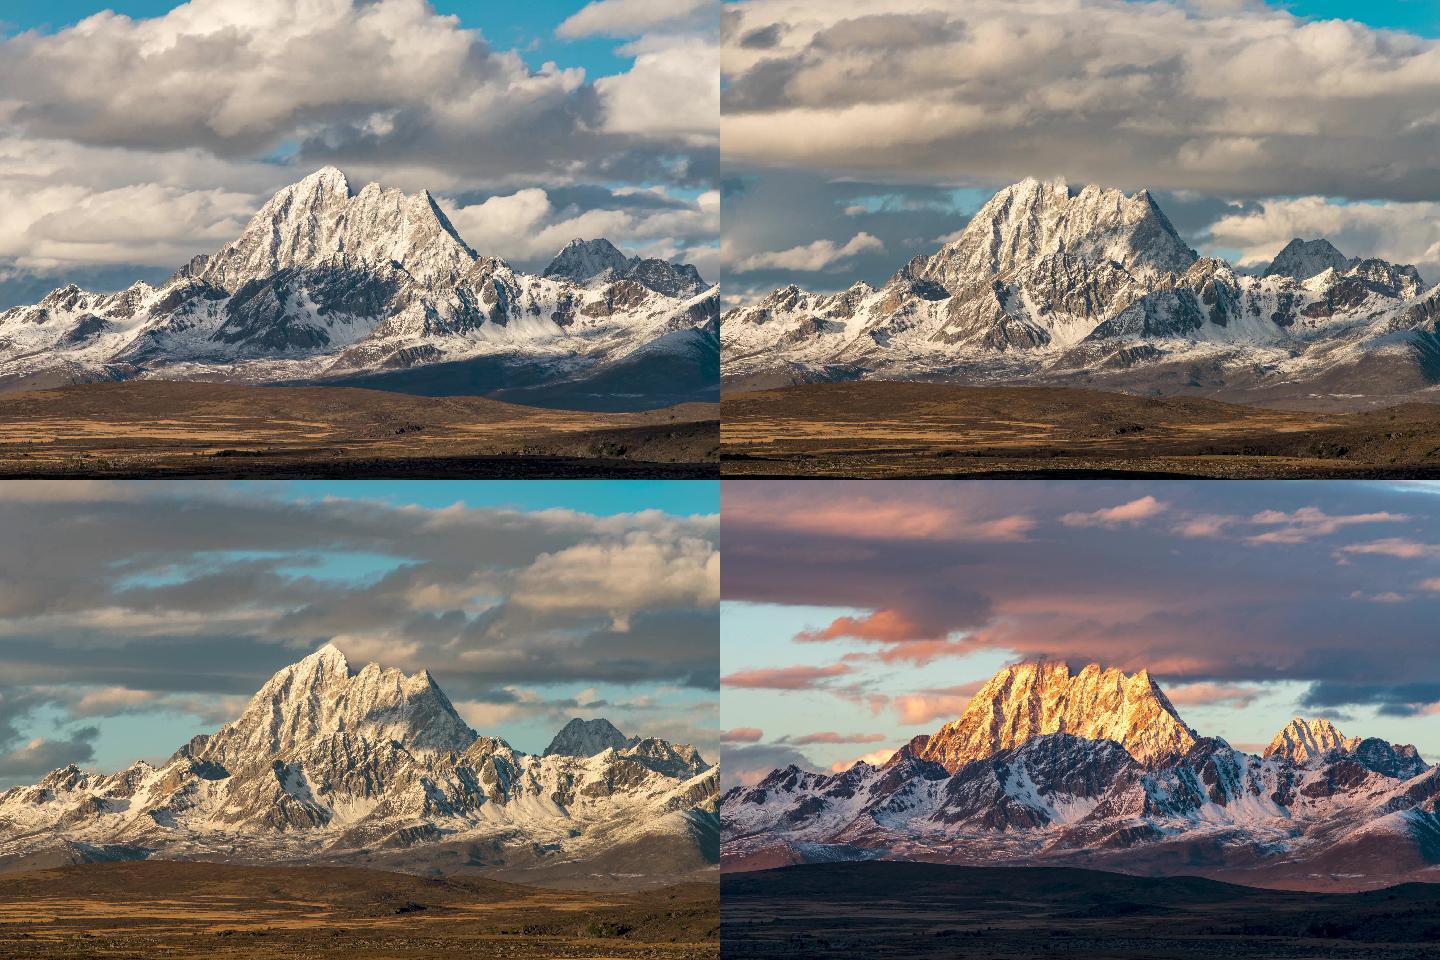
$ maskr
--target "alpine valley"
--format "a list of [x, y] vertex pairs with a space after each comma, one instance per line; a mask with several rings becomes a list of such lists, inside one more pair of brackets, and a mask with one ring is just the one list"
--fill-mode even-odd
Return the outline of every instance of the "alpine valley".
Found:
[[857, 379], [918, 380], [976, 385], [1087, 386], [1146, 395], [1187, 394], [1281, 407], [1359, 408], [1402, 398], [1435, 398], [1440, 378], [1440, 286], [1429, 286], [1413, 266], [1348, 256], [1323, 239], [1293, 241], [1257, 276], [1191, 250], [1150, 194], [1027, 179], [999, 191], [935, 254], [915, 257], [878, 289], [862, 282], [836, 294], [817, 294], [791, 285], [723, 315], [722, 370], [728, 390]]
[[359, 866], [422, 875], [476, 874], [543, 885], [588, 888], [646, 886], [712, 877], [718, 857], [718, 771], [693, 748], [653, 738], [627, 737], [604, 719], [568, 722], [540, 756], [517, 751], [499, 737], [475, 735], [426, 671], [411, 675], [371, 663], [357, 671], [329, 644], [271, 677], [235, 720], [213, 734], [197, 736], [157, 767], [141, 761], [115, 774], [92, 773], [70, 766], [0, 795], [0, 867], [12, 871], [111, 861], [178, 860], [257, 865]]
[[197, 256], [158, 287], [141, 282], [115, 293], [92, 293], [67, 285], [34, 304], [0, 312], [0, 389], [36, 389], [100, 381], [143, 379], [222, 381], [241, 384], [348, 385], [427, 395], [511, 396], [523, 402], [570, 409], [641, 410], [718, 397], [718, 292], [692, 266], [626, 256], [606, 239], [574, 240], [536, 277], [469, 247], [428, 192], [412, 195], [371, 183], [356, 192], [339, 170], [329, 166], [280, 191], [250, 220], [238, 239], [212, 254]]
[[880, 767], [861, 762], [833, 776], [788, 767], [726, 793], [721, 802], [723, 866], [729, 872], [841, 861], [902, 860], [973, 866], [1079, 867], [1142, 876], [1203, 876], [1256, 887], [1328, 891], [1368, 890], [1408, 881], [1440, 881], [1440, 769], [1427, 764], [1414, 748], [1374, 738], [1346, 737], [1327, 720], [1292, 720], [1258, 756], [1191, 729], [1147, 671], [1130, 674], [1092, 664], [1073, 674], [1063, 662], [1036, 661], [1003, 668], [973, 696], [960, 718], [911, 741]]

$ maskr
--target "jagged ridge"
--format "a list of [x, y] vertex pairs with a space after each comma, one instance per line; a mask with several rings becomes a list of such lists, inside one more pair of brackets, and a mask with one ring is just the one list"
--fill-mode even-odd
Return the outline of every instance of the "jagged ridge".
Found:
[[[281, 190], [252, 219], [238, 238], [210, 255], [199, 255], [158, 288], [141, 282], [114, 294], [88, 293], [72, 285], [52, 292], [38, 304], [0, 312], [0, 387], [145, 377], [324, 383], [368, 373], [403, 371], [484, 359], [537, 368], [530, 381], [560, 382], [595, 373], [676, 331], [717, 326], [719, 294], [689, 265], [625, 257], [605, 239], [580, 244], [617, 258], [621, 268], [581, 277], [568, 275], [574, 244], [562, 251], [541, 278], [518, 272], [503, 260], [478, 254], [463, 240], [429, 192], [412, 195], [371, 183], [355, 193], [341, 172], [331, 166]], [[705, 384], [677, 384], [676, 394], [705, 388]]]
[[[0, 793], [0, 867], [100, 857], [204, 858], [212, 855], [249, 862], [378, 864], [424, 872], [475, 868], [527, 873], [610, 871], [653, 861], [635, 874], [656, 879], [702, 871], [711, 860], [717, 821], [718, 771], [693, 748], [654, 738], [626, 737], [605, 720], [573, 720], [557, 740], [570, 750], [529, 756], [497, 737], [475, 735], [427, 672], [409, 675], [371, 663], [355, 672], [337, 648], [327, 645], [269, 679], [235, 721], [187, 743], [159, 768], [141, 762], [110, 776], [66, 766], [33, 785]], [[603, 744], [574, 736], [576, 731], [614, 731]]]
[[722, 797], [723, 856], [732, 867], [812, 860], [894, 857], [966, 863], [1073, 863], [1141, 873], [1204, 873], [1264, 884], [1308, 883], [1315, 871], [1343, 871], [1337, 882], [1358, 888], [1432, 876], [1440, 857], [1430, 839], [1440, 828], [1440, 770], [1425, 763], [1413, 746], [1343, 736], [1329, 721], [1296, 719], [1276, 736], [1262, 758], [1235, 749], [1221, 739], [1201, 737], [1188, 727], [1146, 672], [1129, 675], [1092, 664], [1073, 676], [1064, 664], [1046, 661], [1005, 668], [977, 693], [961, 718], [910, 742], [879, 767], [862, 762], [837, 775], [809, 773], [791, 765]]
[[1245, 275], [1217, 258], [1200, 258], [1186, 245], [1150, 195], [1030, 179], [1001, 190], [938, 252], [912, 260], [877, 290], [862, 282], [836, 294], [816, 294], [791, 285], [723, 315], [722, 372], [730, 381], [807, 382], [843, 377], [946, 379], [975, 383], [1092, 384], [1161, 394], [1196, 390], [1194, 369], [1206, 370], [1205, 390], [1211, 394], [1301, 393], [1402, 394], [1440, 383], [1439, 287], [1428, 288], [1413, 266], [1346, 257], [1325, 240], [1293, 240], [1260, 276]]

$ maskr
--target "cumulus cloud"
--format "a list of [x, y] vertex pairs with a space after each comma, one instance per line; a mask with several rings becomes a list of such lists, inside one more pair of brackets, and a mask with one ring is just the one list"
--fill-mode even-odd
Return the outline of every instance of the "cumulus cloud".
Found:
[[[0, 280], [16, 291], [31, 277], [62, 272], [115, 287], [125, 283], [93, 269], [98, 265], [172, 268], [227, 241], [271, 193], [326, 163], [340, 165], [359, 182], [376, 179], [411, 191], [427, 187], [452, 203], [470, 193], [511, 196], [531, 189], [554, 194], [580, 182], [699, 188], [712, 184], [718, 164], [718, 50], [701, 11], [612, 9], [584, 12], [580, 23], [627, 20], [626, 68], [605, 77], [494, 45], [485, 37], [483, 10], [463, 23], [418, 0], [192, 0], [159, 16], [133, 18], [105, 11], [54, 33], [27, 32], [0, 40], [0, 271], [25, 273]], [[575, 228], [618, 231], [618, 240], [664, 258], [711, 249], [717, 216], [690, 202], [675, 218], [591, 215], [558, 203], [543, 227], [571, 220]], [[524, 261], [534, 253], [532, 234], [520, 232], [485, 252]]]
[[861, 253], [883, 251], [884, 245], [879, 239], [861, 230], [842, 245], [826, 239], [776, 252], [761, 252], [744, 257], [730, 267], [734, 272], [743, 273], [766, 269], [775, 268], [809, 271], [827, 270], [840, 266]]
[[1239, 250], [1238, 264], [1255, 266], [1267, 264], [1292, 238], [1327, 238], [1348, 256], [1376, 257], [1399, 263], [1415, 264], [1430, 283], [1440, 278], [1440, 202], [1429, 201], [1338, 204], [1317, 196], [1263, 200], [1254, 208], [1225, 215], [1208, 228], [1206, 240], [1217, 247]]
[[0, 755], [0, 781], [18, 778], [36, 777], [68, 764], [82, 764], [94, 759], [94, 741], [100, 736], [98, 727], [90, 726], [79, 729], [69, 736], [60, 739], [34, 738], [18, 747]]
[[718, 686], [718, 525], [714, 516], [678, 517], [655, 511], [603, 517], [569, 510], [526, 511], [458, 506], [434, 509], [341, 498], [298, 502], [271, 488], [117, 483], [60, 490], [40, 484], [8, 483], [0, 492], [0, 751], [30, 750], [24, 762], [38, 762], [67, 741], [77, 759], [79, 742], [58, 736], [30, 749], [42, 707], [69, 721], [143, 713], [180, 714], [213, 725], [231, 718], [267, 677], [325, 642], [333, 642], [357, 665], [372, 660], [409, 670], [429, 669], [476, 728], [502, 734], [516, 723], [545, 726], [581, 711], [627, 721], [632, 732], [680, 731], [713, 752], [716, 730], [702, 727]]
[[663, 26], [673, 26], [677, 21], [684, 22], [703, 14], [709, 19], [714, 20], [714, 0], [595, 0], [562, 22], [557, 29], [557, 35], [571, 40], [595, 35], [632, 36]]
[[574, 203], [557, 205], [546, 189], [534, 187], [464, 205], [446, 204], [446, 213], [462, 236], [475, 249], [539, 268], [571, 240], [605, 237], [629, 252], [661, 259], [680, 259], [694, 263], [704, 276], [714, 279], [718, 274], [718, 252], [712, 242], [719, 232], [720, 200], [718, 191], [706, 191], [693, 200], [674, 198], [664, 191], [628, 191], [610, 195], [597, 206], [583, 208]]
[[[857, 17], [851, 7], [814, 0], [747, 0], [729, 5], [723, 59], [726, 84], [722, 125], [727, 163], [801, 167], [838, 174], [903, 176], [911, 179], [1011, 181], [1021, 172], [1076, 180], [1247, 197], [1312, 195], [1431, 200], [1437, 190], [1432, 144], [1440, 122], [1440, 42], [1348, 21], [1311, 21], [1269, 4], [1133, 3], [1122, 0], [982, 0], [939, 8], [925, 0], [892, 0]], [[1385, 143], [1385, 163], [1374, 162], [1374, 144]]]

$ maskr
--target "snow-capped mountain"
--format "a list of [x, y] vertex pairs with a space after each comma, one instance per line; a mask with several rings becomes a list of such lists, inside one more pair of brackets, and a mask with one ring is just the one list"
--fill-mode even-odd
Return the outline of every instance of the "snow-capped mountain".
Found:
[[158, 768], [142, 761], [111, 775], [66, 766], [33, 785], [0, 792], [0, 866], [16, 868], [111, 859], [223, 859], [243, 862], [364, 864], [417, 872], [487, 872], [545, 881], [582, 882], [619, 872], [648, 882], [703, 871], [714, 861], [719, 773], [691, 747], [653, 738], [626, 737], [605, 720], [571, 721], [542, 756], [524, 754], [497, 737], [475, 735], [426, 671], [411, 675], [371, 663], [357, 671], [329, 644], [270, 678], [236, 719], [213, 734], [195, 737]]
[[854, 378], [953, 380], [972, 383], [1086, 384], [1151, 393], [1193, 392], [1274, 397], [1336, 394], [1396, 395], [1440, 384], [1440, 287], [1427, 287], [1414, 267], [1347, 257], [1324, 240], [1291, 242], [1259, 277], [1241, 273], [1219, 258], [1202, 258], [1186, 245], [1150, 195], [1028, 179], [998, 192], [940, 251], [913, 259], [878, 289], [862, 282], [835, 294], [815, 294], [791, 285], [723, 315], [722, 374], [732, 383], [766, 384]]
[[974, 696], [961, 717], [931, 736], [918, 736], [879, 767], [861, 761], [839, 774], [810, 773], [793, 766], [774, 771], [754, 785], [733, 788], [722, 799], [722, 850], [726, 866], [741, 869], [804, 861], [891, 858], [967, 863], [1081, 865], [1141, 874], [1206, 874], [1258, 885], [1365, 888], [1410, 879], [1440, 879], [1440, 770], [1425, 763], [1413, 746], [1344, 736], [1327, 721], [1295, 719], [1280, 732], [1262, 757], [1236, 750], [1220, 738], [1201, 737], [1181, 721], [1173, 706], [1145, 672], [1132, 675], [1091, 665], [1073, 675], [1061, 664], [1040, 661], [1004, 668]]
[[[718, 293], [691, 266], [624, 256], [606, 240], [575, 241], [537, 278], [469, 248], [428, 191], [413, 196], [372, 183], [355, 192], [339, 170], [327, 167], [278, 192], [252, 219], [238, 239], [211, 255], [198, 256], [158, 288], [142, 282], [116, 293], [98, 295], [70, 286], [52, 292], [36, 304], [0, 312], [0, 387], [133, 378], [218, 379], [246, 382], [331, 383], [362, 375], [385, 375], [401, 385], [423, 382], [426, 371], [442, 364], [490, 364], [510, 374], [489, 373], [490, 387], [585, 379], [680, 330], [712, 343], [718, 320]], [[676, 382], [673, 394], [702, 393], [711, 385]]]

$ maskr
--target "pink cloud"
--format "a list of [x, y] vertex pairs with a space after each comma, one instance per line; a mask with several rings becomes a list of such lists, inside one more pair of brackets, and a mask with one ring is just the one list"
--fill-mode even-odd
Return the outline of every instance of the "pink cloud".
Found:
[[1173, 704], [1180, 706], [1231, 706], [1237, 708], [1247, 707], [1254, 703], [1264, 692], [1263, 688], [1255, 686], [1220, 684], [1205, 682], [1187, 684], [1164, 687], [1166, 694]]
[[1347, 545], [1339, 548], [1338, 552], [1344, 554], [1388, 556], [1403, 559], [1418, 559], [1440, 554], [1440, 546], [1412, 541], [1399, 538], [1387, 538], [1365, 543]]
[[1385, 512], [1345, 515], [1330, 515], [1316, 507], [1302, 507], [1290, 513], [1273, 510], [1260, 511], [1250, 518], [1249, 523], [1262, 526], [1279, 526], [1277, 529], [1246, 538], [1250, 543], [1300, 544], [1321, 536], [1331, 535], [1343, 528], [1362, 524], [1404, 522], [1410, 520], [1409, 515]]
[[782, 493], [764, 497], [727, 495], [723, 507], [726, 524], [751, 524], [808, 533], [864, 540], [937, 540], [995, 542], [1021, 541], [1038, 523], [1027, 515], [1011, 513], [987, 517], [952, 504], [875, 498], [861, 495], [820, 499], [796, 497]]
[[741, 727], [721, 732], [721, 741], [725, 743], [756, 743], [762, 739], [764, 733], [761, 729], [750, 727]]
[[884, 765], [896, 752], [896, 748], [883, 748], [862, 755], [851, 760], [837, 762], [831, 766], [830, 771], [837, 773], [844, 772], [858, 763], [863, 762], [876, 766]]
[[950, 720], [960, 717], [973, 694], [982, 686], [981, 680], [970, 683], [946, 688], [927, 690], [894, 698], [892, 705], [901, 722], [908, 725], [928, 723], [938, 720]]
[[1062, 524], [1073, 527], [1113, 527], [1130, 524], [1137, 524], [1158, 515], [1168, 509], [1168, 505], [1152, 496], [1147, 495], [1117, 506], [1088, 512], [1071, 512], [1060, 517]]
[[862, 617], [840, 617], [821, 629], [801, 632], [794, 638], [801, 642], [821, 642], [842, 639], [854, 639], [885, 643], [895, 643], [922, 638], [926, 629], [899, 611], [883, 609]]
[[850, 673], [852, 669], [844, 664], [834, 664], [827, 666], [795, 666], [779, 668], [764, 668], [738, 671], [722, 678], [722, 685], [738, 688], [786, 690], [811, 689], [821, 685], [824, 681]]

